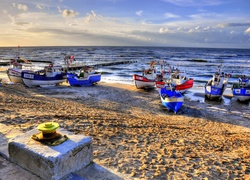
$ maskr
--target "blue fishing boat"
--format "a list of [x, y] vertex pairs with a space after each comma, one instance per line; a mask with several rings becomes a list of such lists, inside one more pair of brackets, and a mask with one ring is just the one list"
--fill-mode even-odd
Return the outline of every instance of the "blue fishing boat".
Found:
[[67, 80], [71, 87], [72, 86], [91, 86], [96, 83], [100, 81], [101, 79], [101, 73], [96, 72], [93, 67], [85, 67], [79, 71], [79, 73], [75, 72], [77, 71], [71, 72], [67, 72]]
[[237, 100], [242, 101], [246, 101], [250, 100], [250, 82], [248, 78], [244, 75], [241, 78], [240, 76], [238, 83], [234, 83], [232, 87], [232, 90], [233, 96], [237, 98]]
[[61, 66], [56, 66], [52, 64], [48, 65], [50, 66], [45, 66], [43, 70], [35, 71], [22, 71], [21, 74], [22, 79], [25, 85], [29, 87], [39, 86], [46, 85], [56, 85], [65, 82], [67, 78], [66, 75], [66, 73], [63, 67]]
[[162, 88], [161, 88], [159, 92], [160, 94], [161, 101], [163, 105], [164, 106], [169, 110], [171, 110], [175, 112], [175, 115], [181, 107], [184, 101], [184, 99], [182, 95], [179, 91], [176, 91], [174, 86], [170, 85], [166, 85]]
[[209, 80], [208, 81], [205, 85], [205, 98], [212, 100], [221, 100], [222, 98], [223, 93], [227, 87], [228, 81], [230, 77], [230, 74], [227, 74], [223, 72], [220, 72], [220, 68], [216, 73], [214, 73], [213, 77]]

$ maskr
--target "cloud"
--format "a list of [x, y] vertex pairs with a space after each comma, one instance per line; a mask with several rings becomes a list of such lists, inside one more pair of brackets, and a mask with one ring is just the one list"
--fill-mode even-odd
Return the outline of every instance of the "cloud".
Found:
[[29, 22], [17, 22], [14, 24], [21, 26], [26, 26], [30, 24]]
[[37, 3], [36, 8], [42, 10], [40, 9], [44, 9], [46, 8], [42, 5], [38, 4]]
[[159, 29], [159, 33], [174, 33], [174, 30], [170, 28], [165, 27], [164, 29], [163, 27]]
[[[193, 25], [179, 27], [169, 23], [169, 25], [164, 27], [159, 28], [158, 34], [161, 39], [167, 43], [173, 41], [174, 41], [174, 44], [179, 44], [183, 45], [186, 44], [190, 47], [191, 41], [193, 46], [212, 47], [218, 47], [221, 45], [229, 47], [249, 47], [249, 43], [250, 27], [244, 29], [243, 23], [238, 23], [239, 26], [235, 26], [236, 24], [222, 28], [218, 27], [215, 23], [213, 26]], [[232, 23], [227, 23], [230, 24]]]
[[210, 6], [219, 5], [223, 3], [223, 1], [215, 0], [208, 0], [210, 1], [206, 0], [162, 0], [165, 2], [173, 4], [179, 6]]
[[249, 34], [250, 36], [250, 27], [244, 31], [244, 34]]
[[13, 7], [14, 7], [20, 10], [27, 11], [28, 10], [28, 6], [26, 5], [20, 4], [12, 3]]
[[65, 11], [64, 9], [62, 13], [63, 17], [74, 17], [80, 13], [73, 11], [75, 10], [71, 10], [65, 9]]
[[165, 17], [168, 19], [173, 18], [178, 18], [181, 17], [175, 14], [169, 13], [165, 13], [164, 16]]
[[200, 20], [205, 18], [208, 19], [208, 18], [211, 19], [222, 19], [223, 18], [221, 14], [213, 13], [202, 13], [198, 14], [195, 14], [189, 15], [189, 17], [196, 20]]
[[100, 18], [101, 16], [96, 14], [92, 9], [91, 13], [87, 13], [87, 15], [84, 19], [85, 22], [89, 22], [97, 18]]
[[141, 16], [143, 12], [142, 10], [139, 11], [138, 12], [137, 10], [136, 15]]
[[218, 27], [224, 28], [225, 27], [243, 27], [250, 26], [250, 23], [221, 23], [223, 24], [218, 24]]

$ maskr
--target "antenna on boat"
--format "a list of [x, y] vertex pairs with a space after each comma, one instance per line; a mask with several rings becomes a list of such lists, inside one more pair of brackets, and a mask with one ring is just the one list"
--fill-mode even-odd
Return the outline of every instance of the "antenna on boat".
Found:
[[17, 59], [20, 59], [20, 45], [18, 45], [17, 56], [16, 54], [15, 61], [17, 61]]
[[18, 45], [18, 57], [20, 57], [20, 45]]

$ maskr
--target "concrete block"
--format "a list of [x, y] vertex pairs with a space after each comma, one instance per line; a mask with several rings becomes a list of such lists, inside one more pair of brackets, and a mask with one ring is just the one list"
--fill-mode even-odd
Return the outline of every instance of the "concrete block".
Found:
[[13, 138], [9, 140], [8, 147], [9, 155], [11, 161], [17, 164], [27, 170], [35, 174], [43, 179], [50, 180], [57, 180], [62, 178], [73, 172], [77, 171], [85, 167], [90, 164], [93, 160], [93, 152], [92, 141], [91, 137], [80, 135], [73, 135], [67, 131], [61, 128], [56, 131], [64, 135], [66, 135], [70, 138], [62, 144], [55, 146], [48, 146], [44, 145], [39, 142], [32, 139], [31, 136], [39, 132], [39, 131], [35, 129], [21, 135]]

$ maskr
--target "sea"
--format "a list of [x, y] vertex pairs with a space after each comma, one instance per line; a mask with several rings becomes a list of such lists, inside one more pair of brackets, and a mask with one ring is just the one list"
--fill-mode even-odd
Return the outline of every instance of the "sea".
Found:
[[243, 74], [250, 78], [250, 49], [234, 49], [212, 48], [197, 48], [175, 47], [120, 47], [114, 46], [78, 46], [48, 47], [50, 46], [42, 47], [22, 47], [4, 47], [0, 48], [0, 61], [7, 60], [19, 56], [28, 60], [37, 60], [37, 68], [49, 64], [43, 61], [51, 61], [56, 64], [63, 65], [65, 56], [70, 55], [75, 57], [75, 63], [90, 65], [112, 62], [131, 62], [129, 63], [119, 64], [107, 66], [99, 66], [98, 71], [102, 73], [101, 81], [114, 82], [125, 84], [134, 84], [132, 77], [133, 74], [142, 74], [142, 70], [148, 68], [150, 61], [157, 61], [162, 60], [166, 61], [169, 66], [177, 68], [186, 72], [188, 78], [194, 78], [194, 88], [196, 92], [201, 91], [205, 84], [220, 67], [220, 71], [231, 75], [228, 86], [229, 90], [233, 83], [237, 82], [239, 77]]

